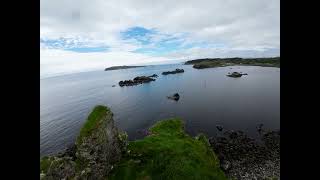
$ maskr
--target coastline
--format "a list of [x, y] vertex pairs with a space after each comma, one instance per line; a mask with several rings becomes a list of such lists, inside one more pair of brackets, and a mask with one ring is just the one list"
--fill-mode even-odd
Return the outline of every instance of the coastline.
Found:
[[[115, 179], [123, 179], [124, 177], [149, 178], [176, 178], [193, 179], [189, 173], [201, 178], [218, 179], [234, 178], [241, 179], [264, 178], [279, 179], [280, 169], [280, 131], [269, 131], [261, 130], [264, 145], [260, 145], [240, 131], [226, 131], [220, 136], [208, 138], [203, 134], [193, 137], [190, 136], [184, 132], [184, 124], [182, 120], [176, 118], [159, 121], [154, 125], [150, 129], [146, 130], [145, 136], [142, 140], [129, 141], [125, 132], [121, 132], [114, 124], [113, 118], [113, 114], [108, 107], [102, 106], [96, 106], [90, 114], [86, 122], [83, 126], [77, 139], [75, 145], [65, 151], [53, 156], [47, 156], [40, 158], [40, 179], [77, 178], [87, 178], [102, 179], [106, 178]], [[159, 172], [159, 168], [165, 170]], [[184, 163], [179, 163], [182, 159]], [[154, 165], [154, 161], [159, 162]], [[196, 162], [197, 166], [193, 165]], [[168, 169], [165, 167], [172, 167]]]

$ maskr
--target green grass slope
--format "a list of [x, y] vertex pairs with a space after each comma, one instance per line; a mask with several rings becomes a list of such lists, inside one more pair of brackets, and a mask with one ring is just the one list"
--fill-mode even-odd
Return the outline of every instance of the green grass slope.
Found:
[[143, 139], [130, 142], [127, 148], [127, 152], [118, 164], [115, 166], [108, 179], [151, 179], [155, 180], [160, 179], [183, 179], [185, 180], [192, 179], [207, 180], [205, 179], [216, 180], [220, 180], [227, 179], [219, 167], [219, 162], [216, 156], [209, 146], [208, 141], [204, 135], [200, 135], [194, 138], [188, 135], [184, 131], [184, 127], [183, 122], [179, 119], [167, 119], [159, 122], [149, 129], [151, 134]]

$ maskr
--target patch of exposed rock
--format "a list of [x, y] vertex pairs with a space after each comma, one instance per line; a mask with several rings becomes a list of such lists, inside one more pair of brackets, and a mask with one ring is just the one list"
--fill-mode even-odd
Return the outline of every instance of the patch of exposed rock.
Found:
[[280, 179], [280, 131], [261, 131], [261, 142], [248, 137], [244, 132], [240, 131], [225, 131], [222, 136], [213, 137], [209, 140], [215, 152], [220, 160], [221, 167], [225, 172], [228, 177], [239, 180], [260, 179], [266, 179], [271, 178]]
[[114, 125], [113, 114], [107, 107], [101, 106], [96, 106], [89, 116], [88, 119], [82, 128], [74, 146], [55, 156], [43, 157], [40, 161], [40, 178], [43, 179], [104, 179], [111, 170], [114, 164], [120, 160], [122, 154], [125, 150], [127, 143], [127, 137], [125, 133], [120, 133], [118, 129]]

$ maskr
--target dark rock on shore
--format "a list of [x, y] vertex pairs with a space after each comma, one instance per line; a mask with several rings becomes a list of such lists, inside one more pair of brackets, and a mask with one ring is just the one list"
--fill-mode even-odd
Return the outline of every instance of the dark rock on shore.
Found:
[[127, 86], [131, 86], [140, 84], [144, 83], [148, 83], [152, 81], [154, 81], [156, 80], [150, 77], [144, 76], [139, 76], [137, 77], [136, 77], [132, 80], [128, 80], [120, 81], [119, 84], [120, 87]]
[[169, 96], [166, 98], [171, 99], [177, 101], [179, 100], [180, 96], [178, 93], [175, 93], [173, 96]]
[[184, 73], [184, 69], [177, 69], [173, 71], [170, 71], [162, 72], [162, 75], [174, 74], [179, 73]]
[[115, 85], [112, 85], [112, 87], [115, 87]]
[[257, 131], [260, 133], [263, 131], [262, 126], [263, 128], [263, 124], [259, 124], [257, 127]]
[[248, 137], [244, 132], [240, 131], [227, 131], [221, 136], [213, 137], [209, 139], [210, 144], [220, 160], [220, 166], [225, 172], [228, 177], [238, 179], [240, 180], [245, 179], [257, 179], [280, 178], [280, 131], [267, 131], [261, 134], [261, 143], [253, 139]]

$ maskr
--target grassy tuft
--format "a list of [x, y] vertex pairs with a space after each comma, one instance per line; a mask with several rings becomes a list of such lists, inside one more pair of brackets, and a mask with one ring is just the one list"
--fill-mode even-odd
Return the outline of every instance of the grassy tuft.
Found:
[[46, 156], [40, 159], [40, 172], [47, 172], [53, 160], [53, 157], [50, 157]]
[[87, 120], [83, 126], [80, 131], [80, 134], [77, 139], [77, 144], [81, 144], [82, 142], [83, 137], [90, 135], [93, 130], [97, 129], [97, 128], [100, 124], [107, 113], [111, 113], [110, 109], [109, 109], [106, 107], [101, 105], [97, 105], [89, 115]]

